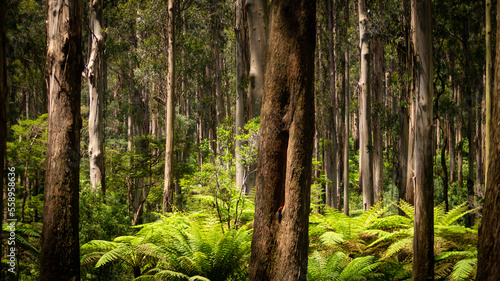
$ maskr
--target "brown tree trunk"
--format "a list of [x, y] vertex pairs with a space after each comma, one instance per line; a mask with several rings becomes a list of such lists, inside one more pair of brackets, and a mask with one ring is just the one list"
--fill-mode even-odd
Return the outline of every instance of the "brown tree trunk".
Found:
[[[306, 280], [307, 269], [308, 233], [313, 142], [314, 130], [314, 90], [315, 14], [315, 1], [299, 0], [301, 1], [273, 1], [271, 11], [273, 21], [270, 33], [269, 55], [267, 59], [264, 102], [262, 107], [261, 138], [259, 144], [258, 171], [256, 190], [254, 228], [249, 272], [250, 280], [260, 281], [271, 280]], [[282, 221], [278, 220], [276, 213], [280, 207], [284, 205]]]
[[365, 0], [358, 0], [359, 20], [360, 44], [361, 55], [360, 64], [360, 80], [358, 85], [360, 90], [359, 101], [359, 139], [360, 143], [359, 162], [359, 180], [363, 193], [363, 210], [365, 211], [372, 207], [374, 202], [373, 189], [373, 152], [370, 151], [372, 144], [370, 122], [371, 118], [370, 101], [370, 77], [369, 44], [369, 36], [367, 25], [368, 18], [366, 4]]
[[105, 40], [103, 14], [103, 0], [92, 0], [90, 3], [90, 19], [91, 39], [90, 54], [86, 70], [87, 83], [89, 87], [90, 104], [89, 109], [89, 164], [91, 189], [96, 193], [99, 183], [104, 196], [105, 193], [105, 161], [104, 132], [104, 114], [103, 110], [104, 106], [105, 80], [105, 58], [104, 54], [105, 44]]
[[81, 97], [81, 79], [83, 67], [81, 46], [83, 1], [74, 0], [60, 1], [49, 0], [47, 27], [48, 37], [47, 48], [46, 80], [49, 97], [47, 168], [46, 166], [41, 256], [39, 280], [80, 280], [79, 231], [79, 193], [80, 141], [81, 117], [80, 113]]
[[168, 0], [168, 15], [167, 34], [168, 38], [167, 49], [168, 61], [167, 86], [166, 119], [166, 141], [165, 164], [165, 175], [163, 197], [163, 204], [162, 209], [164, 213], [172, 211], [174, 189], [175, 189], [173, 177], [174, 131], [174, 126], [175, 110], [174, 106], [175, 102], [175, 36], [175, 4], [176, 6], [175, 0]]
[[434, 276], [434, 230], [433, 207], [434, 200], [433, 195], [434, 191], [433, 172], [433, 139], [428, 136], [432, 136], [433, 126], [433, 74], [432, 51], [432, 27], [431, 0], [412, 0], [412, 39], [414, 55], [415, 110], [414, 114], [415, 134], [414, 146], [415, 198], [414, 232], [413, 249], [414, 253], [412, 274], [413, 280], [432, 280]]
[[[500, 126], [490, 126], [491, 130], [489, 136], [489, 157], [486, 163], [488, 174], [487, 176], [484, 206], [481, 224], [479, 228], [478, 247], [478, 259], [476, 280], [481, 280], [489, 281], [500, 280], [500, 219], [500, 203], [500, 168]], [[495, 73], [494, 91], [492, 94], [490, 102], [491, 108], [491, 124], [500, 124], [500, 29], [497, 30]], [[500, 13], [500, 2], [497, 3], [497, 13]], [[497, 18], [497, 23], [500, 24], [500, 18]]]
[[493, 64], [492, 60], [491, 27], [491, 0], [486, 0], [486, 32], [485, 36], [486, 42], [486, 79], [485, 84], [486, 90], [485, 95], [485, 163], [485, 188], [488, 183], [488, 169], [490, 147], [490, 138], [492, 124], [491, 119], [492, 109], [492, 105], [491, 103], [493, 95], [492, 88], [493, 82], [492, 76]]

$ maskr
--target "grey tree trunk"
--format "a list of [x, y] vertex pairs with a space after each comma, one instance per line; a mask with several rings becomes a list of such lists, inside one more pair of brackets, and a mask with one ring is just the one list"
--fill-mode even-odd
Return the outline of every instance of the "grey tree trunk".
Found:
[[175, 0], [168, 0], [168, 12], [167, 35], [168, 39], [167, 47], [168, 65], [167, 82], [167, 88], [166, 117], [166, 141], [165, 164], [165, 175], [163, 197], [163, 213], [170, 212], [172, 211], [173, 201], [173, 195], [175, 187], [173, 177], [174, 132], [175, 104], [175, 58], [176, 54], [175, 49], [175, 4], [176, 6]]
[[103, 195], [105, 194], [105, 158], [104, 135], [104, 114], [103, 110], [104, 106], [105, 81], [106, 77], [104, 76], [105, 72], [105, 40], [103, 14], [103, 0], [92, 0], [90, 3], [90, 32], [91, 39], [90, 54], [86, 69], [86, 76], [89, 89], [90, 104], [89, 111], [89, 163], [91, 188], [94, 192], [98, 191], [99, 184]]
[[[349, 215], [349, 127], [349, 118], [350, 92], [349, 63], [349, 46], [346, 44], [344, 48], [345, 64], [345, 74], [344, 72], [345, 80], [345, 93], [344, 91], [345, 99], [345, 107], [344, 118], [345, 122], [344, 141], [343, 147], [344, 151], [343, 155], [344, 167], [343, 173], [344, 193], [344, 214]], [[344, 20], [346, 24], [349, 20], [349, 0], [344, 0]], [[347, 27], [345, 27], [345, 34], [347, 34]]]
[[372, 146], [371, 132], [370, 89], [370, 78], [369, 43], [368, 23], [366, 3], [365, 0], [358, 0], [359, 27], [360, 37], [360, 48], [361, 52], [360, 67], [360, 74], [359, 87], [360, 91], [359, 100], [359, 139], [360, 143], [359, 156], [359, 181], [362, 187], [363, 193], [363, 210], [365, 211], [372, 207], [374, 202], [373, 185], [373, 153], [370, 151]]
[[81, 98], [81, 82], [83, 66], [81, 45], [82, 29], [83, 1], [75, 0], [58, 1], [48, 0], [47, 33], [48, 37], [47, 48], [46, 77], [49, 99], [48, 114], [48, 142], [44, 197], [43, 223], [40, 270], [39, 280], [80, 280], [79, 229], [80, 140], [81, 118], [80, 112]]
[[373, 97], [374, 95], [373, 107], [375, 111], [373, 119], [373, 171], [374, 201], [378, 203], [383, 200], [383, 170], [384, 166], [383, 161], [383, 134], [381, 126], [381, 117], [383, 112], [384, 82], [384, 75], [383, 71], [384, 63], [384, 45], [380, 38], [377, 38], [373, 43], [373, 67], [374, 71], [373, 76]]
[[[242, 130], [245, 124], [245, 104], [246, 96], [245, 92], [247, 84], [245, 80], [248, 76], [247, 50], [246, 49], [247, 44], [246, 35], [246, 18], [244, 8], [245, 0], [237, 0], [235, 3], [236, 20], [235, 25], [236, 49], [236, 91], [235, 114], [235, 119], [236, 135], [242, 135]], [[243, 183], [244, 185], [245, 170], [240, 151], [244, 142], [240, 140], [235, 140], [235, 177], [237, 188], [244, 188]]]
[[433, 126], [433, 82], [432, 27], [431, 0], [412, 0], [412, 19], [411, 24], [413, 32], [412, 37], [414, 56], [415, 110], [414, 114], [415, 134], [414, 144], [415, 198], [414, 232], [413, 247], [414, 254], [412, 276], [414, 280], [432, 280], [434, 276], [434, 215], [433, 211], [434, 195], [433, 162], [433, 140], [428, 136], [432, 136]]

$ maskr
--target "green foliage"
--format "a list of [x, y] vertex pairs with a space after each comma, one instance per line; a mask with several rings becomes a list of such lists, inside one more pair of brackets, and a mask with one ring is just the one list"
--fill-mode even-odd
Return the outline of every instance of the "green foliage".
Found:
[[358, 257], [353, 259], [349, 258], [345, 253], [338, 251], [327, 257], [316, 251], [309, 257], [308, 270], [308, 280], [315, 281], [320, 281], [333, 280], [337, 281], [346, 280], [375, 280], [375, 279], [383, 276], [383, 274], [375, 272], [381, 263], [379, 262], [375, 262], [375, 256], [370, 256]]
[[95, 264], [96, 268], [112, 263], [121, 262], [136, 274], [136, 278], [142, 275], [138, 280], [164, 280], [230, 280], [244, 280], [246, 275], [245, 270], [249, 255], [250, 249], [251, 231], [244, 228], [229, 230], [223, 233], [220, 226], [204, 214], [188, 216], [175, 213], [168, 217], [162, 217], [158, 221], [139, 226], [140, 230], [133, 236], [126, 236], [118, 237], [111, 241], [93, 240], [81, 246], [83, 265]]

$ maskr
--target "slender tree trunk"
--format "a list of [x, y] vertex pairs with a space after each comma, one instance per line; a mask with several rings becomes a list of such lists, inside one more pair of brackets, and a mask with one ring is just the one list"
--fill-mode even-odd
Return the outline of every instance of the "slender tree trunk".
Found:
[[[479, 228], [478, 247], [478, 259], [476, 280], [481, 280], [489, 281], [500, 280], [500, 219], [500, 203], [500, 168], [500, 126], [491, 126], [488, 134], [489, 138], [487, 141], [489, 150], [486, 165], [488, 171], [484, 205], [481, 223]], [[497, 30], [495, 73], [494, 90], [489, 100], [490, 108], [490, 124], [500, 124], [500, 29]], [[497, 14], [500, 14], [500, 2], [497, 3]], [[497, 18], [497, 25], [500, 25], [500, 18]]]
[[[248, 118], [251, 119], [260, 116], [262, 100], [264, 91], [264, 79], [266, 62], [268, 30], [269, 21], [268, 14], [268, 1], [262, 0], [246, 0], [245, 7], [247, 13], [248, 25], [249, 66], [248, 81]], [[247, 188], [246, 192], [249, 194], [256, 184], [256, 173], [249, 173], [247, 176]], [[253, 165], [247, 170], [252, 171], [257, 167]], [[258, 144], [260, 140], [256, 140]]]
[[175, 49], [175, 4], [176, 6], [175, 0], [168, 0], [168, 16], [167, 33], [168, 39], [167, 47], [168, 61], [167, 86], [166, 119], [166, 141], [165, 164], [165, 175], [163, 197], [163, 213], [170, 212], [172, 211], [173, 201], [173, 194], [175, 189], [173, 176], [174, 132], [174, 126], [175, 110], [174, 106], [175, 102], [175, 58], [176, 54]]
[[[235, 120], [236, 134], [237, 136], [242, 134], [242, 130], [245, 124], [245, 104], [246, 96], [245, 92], [247, 84], [245, 80], [248, 76], [247, 57], [246, 45], [247, 47], [246, 32], [246, 15], [244, 8], [245, 0], [237, 0], [235, 3], [236, 20], [235, 25], [236, 49], [236, 91], [235, 114]], [[245, 169], [240, 151], [243, 145], [243, 141], [237, 139], [235, 142], [235, 174], [236, 184], [238, 188], [244, 188], [243, 184]]]
[[[258, 170], [255, 205], [255, 218], [249, 274], [251, 280], [259, 281], [274, 280], [306, 280], [307, 269], [308, 237], [312, 159], [314, 128], [314, 70], [316, 1], [272, 1], [271, 15], [273, 20], [270, 35], [269, 56], [267, 60], [265, 85], [266, 93], [262, 109], [261, 137], [259, 145]], [[276, 213], [280, 207], [284, 205], [282, 221], [277, 219]]]
[[90, 54], [86, 70], [87, 83], [89, 87], [90, 106], [89, 109], [89, 157], [90, 181], [92, 190], [96, 193], [99, 183], [103, 196], [105, 193], [105, 161], [104, 132], [104, 114], [103, 110], [104, 106], [105, 80], [105, 58], [104, 54], [105, 44], [105, 40], [103, 14], [103, 0], [92, 0], [90, 3], [90, 19], [91, 39]]
[[434, 200], [433, 195], [434, 191], [432, 138], [428, 137], [432, 135], [433, 125], [433, 94], [432, 27], [431, 0], [412, 0], [412, 40], [414, 53], [415, 113], [414, 167], [415, 171], [415, 206], [413, 251], [414, 249], [413, 266], [413, 280], [428, 280], [434, 278], [434, 230], [433, 207]]
[[377, 38], [374, 42], [373, 47], [373, 52], [374, 56], [373, 65], [374, 73], [373, 78], [373, 94], [374, 98], [373, 107], [376, 111], [373, 120], [373, 172], [374, 198], [376, 203], [383, 201], [383, 166], [384, 168], [383, 159], [383, 134], [381, 126], [381, 118], [383, 111], [383, 103], [384, 89], [383, 85], [384, 77], [383, 69], [384, 63], [384, 45], [381, 39]]
[[361, 53], [360, 66], [360, 80], [358, 85], [360, 90], [359, 103], [359, 133], [360, 137], [359, 170], [360, 183], [363, 191], [363, 210], [365, 211], [372, 207], [374, 202], [373, 187], [373, 153], [370, 151], [372, 146], [370, 122], [371, 118], [370, 103], [370, 83], [369, 40], [369, 35], [367, 26], [368, 22], [366, 4], [365, 0], [358, 0], [359, 20], [360, 44]]
[[47, 27], [48, 37], [47, 48], [46, 80], [49, 97], [47, 168], [46, 166], [41, 257], [39, 280], [80, 280], [79, 231], [79, 197], [80, 139], [81, 117], [80, 113], [81, 97], [81, 79], [83, 67], [81, 44], [82, 28], [83, 1], [74, 0], [60, 1], [49, 0]]
[[334, 39], [335, 29], [334, 23], [333, 6], [332, 0], [326, 0], [328, 25], [328, 53], [327, 57], [328, 61], [328, 76], [329, 80], [328, 89], [328, 95], [325, 118], [325, 151], [324, 159], [325, 165], [325, 172], [326, 178], [330, 181], [326, 183], [327, 201], [327, 205], [333, 208], [337, 208], [337, 196], [338, 196], [336, 187], [337, 183], [337, 172], [338, 168], [337, 153], [337, 125], [335, 121], [337, 112], [335, 79], [336, 75], [335, 66]]
[[483, 174], [482, 137], [483, 136], [482, 131], [482, 94], [483, 90], [482, 88], [482, 84], [480, 81], [479, 85], [480, 85], [476, 93], [476, 135], [474, 139], [474, 148], [476, 152], [476, 169], [475, 194], [477, 197], [477, 201], [481, 202], [484, 194], [482, 185], [483, 181]]
[[[7, 106], [7, 90], [8, 92], [7, 83], [6, 60], [6, 30], [5, 21], [6, 17], [5, 14], [6, 0], [0, 0], [0, 7], [3, 7], [0, 11], [0, 124], [2, 124], [0, 127], [0, 174], [1, 172], [0, 181], [0, 220], [3, 225], [3, 197], [4, 191], [3, 187], [4, 181], [4, 166], [6, 155], [7, 122], [6, 116]], [[3, 242], [0, 242], [0, 254], [3, 258]], [[3, 279], [3, 270], [0, 264], [0, 279]]]
[[[349, 66], [349, 48], [348, 44], [344, 44], [345, 68], [345, 74], [344, 72], [345, 80], [345, 93], [344, 91], [345, 99], [345, 105], [344, 118], [345, 122], [344, 141], [344, 148], [343, 158], [344, 164], [343, 176], [344, 188], [344, 214], [349, 215], [349, 127], [349, 121], [350, 89]], [[347, 34], [347, 24], [349, 21], [349, 0], [344, 0], [344, 19], [346, 27], [344, 32]]]
[[491, 119], [492, 113], [492, 104], [491, 104], [493, 95], [492, 88], [492, 72], [493, 68], [492, 55], [491, 32], [492, 34], [491, 25], [491, 0], [486, 0], [486, 62], [486, 77], [485, 86], [486, 90], [485, 103], [485, 148], [485, 187], [487, 186], [488, 178], [488, 163], [490, 162], [490, 158], [489, 154], [490, 150], [491, 129], [492, 125]]

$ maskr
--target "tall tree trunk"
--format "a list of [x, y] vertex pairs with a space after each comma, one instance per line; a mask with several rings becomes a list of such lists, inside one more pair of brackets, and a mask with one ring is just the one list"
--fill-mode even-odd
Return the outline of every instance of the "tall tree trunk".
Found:
[[[500, 168], [500, 126], [491, 126], [488, 139], [489, 145], [488, 161], [485, 163], [488, 171], [483, 212], [481, 223], [479, 228], [478, 247], [478, 260], [476, 280], [482, 280], [489, 281], [500, 280], [500, 219], [500, 203]], [[489, 100], [491, 106], [490, 117], [490, 124], [500, 124], [500, 29], [497, 30], [495, 73], [494, 90]], [[497, 3], [497, 14], [500, 14], [500, 2]], [[497, 18], [497, 25], [500, 25], [500, 18]]]
[[374, 196], [375, 202], [381, 202], [383, 199], [383, 166], [384, 168], [383, 159], [383, 134], [381, 126], [381, 119], [383, 112], [383, 103], [384, 89], [383, 85], [384, 77], [383, 69], [384, 65], [384, 45], [381, 38], [377, 38], [374, 42], [373, 47], [373, 56], [374, 54], [373, 67], [374, 71], [373, 76], [373, 94], [374, 98], [373, 107], [376, 111], [373, 120], [373, 174]]
[[[245, 7], [247, 13], [248, 25], [249, 66], [248, 81], [248, 118], [251, 119], [260, 116], [262, 100], [264, 91], [264, 80], [266, 62], [269, 21], [268, 12], [268, 1], [262, 0], [246, 0]], [[247, 183], [246, 194], [250, 193], [256, 184], [256, 173], [249, 173], [247, 176]], [[256, 168], [253, 164], [248, 170], [252, 172]], [[258, 144], [260, 140], [256, 140]]]
[[433, 172], [433, 142], [431, 137], [433, 128], [433, 94], [432, 27], [431, 0], [412, 0], [412, 39], [414, 54], [415, 112], [414, 168], [415, 172], [415, 198], [414, 233], [413, 248], [414, 252], [413, 263], [413, 280], [432, 280], [434, 276], [434, 231], [433, 206], [434, 200], [433, 195], [434, 191]]
[[168, 63], [167, 84], [166, 118], [166, 141], [165, 164], [165, 173], [163, 197], [163, 213], [170, 212], [172, 211], [174, 187], [173, 171], [174, 137], [174, 126], [175, 110], [174, 106], [175, 100], [175, 45], [175, 4], [176, 6], [175, 0], [168, 0], [168, 12], [167, 35], [168, 39], [167, 48]]
[[334, 19], [334, 12], [332, 0], [326, 0], [328, 25], [328, 52], [327, 56], [328, 64], [328, 76], [329, 80], [328, 89], [328, 95], [325, 118], [325, 151], [324, 159], [325, 165], [325, 172], [326, 178], [330, 181], [326, 183], [327, 201], [327, 205], [333, 208], [337, 208], [337, 172], [338, 168], [337, 153], [337, 125], [335, 121], [337, 112], [336, 87], [335, 83], [336, 73], [335, 68], [334, 37], [335, 32]]
[[45, 183], [41, 256], [39, 280], [80, 280], [79, 231], [79, 195], [80, 141], [81, 117], [80, 113], [81, 97], [81, 75], [83, 67], [81, 44], [82, 28], [83, 1], [75, 0], [58, 1], [48, 0], [47, 41], [46, 81], [49, 95], [48, 120], [48, 144]]
[[[0, 0], [0, 5], [2, 8], [0, 11], [0, 124], [2, 124], [0, 127], [0, 169], [1, 173], [0, 178], [0, 220], [3, 224], [3, 197], [4, 191], [3, 187], [4, 179], [4, 166], [6, 155], [7, 122], [6, 116], [7, 106], [7, 90], [8, 92], [7, 83], [6, 60], [6, 29], [5, 22], [6, 18], [5, 14], [6, 0]], [[3, 255], [3, 243], [0, 243], [0, 255]], [[0, 279], [3, 279], [3, 271], [0, 265]]]
[[[242, 134], [242, 130], [245, 124], [245, 103], [246, 97], [245, 93], [246, 87], [246, 79], [248, 75], [247, 51], [246, 48], [247, 44], [246, 35], [246, 23], [245, 25], [246, 14], [244, 10], [244, 6], [245, 0], [237, 0], [235, 3], [235, 11], [236, 17], [235, 26], [236, 48], [236, 91], [235, 114], [235, 120], [236, 134], [237, 136]], [[241, 151], [244, 141], [236, 139], [235, 142], [235, 174], [236, 184], [238, 188], [244, 188], [245, 167], [242, 161]]]
[[[344, 88], [345, 92], [344, 93], [345, 97], [344, 104], [345, 109], [344, 114], [345, 125], [343, 149], [344, 149], [343, 157], [344, 165], [343, 173], [344, 193], [344, 214], [349, 215], [349, 127], [349, 118], [350, 92], [349, 63], [349, 48], [348, 43], [344, 45], [345, 68], [344, 79], [345, 83]], [[344, 33], [347, 34], [347, 24], [349, 21], [349, 0], [344, 0], [344, 20], [345, 22]]]
[[361, 56], [360, 63], [360, 80], [358, 85], [360, 90], [359, 101], [359, 135], [360, 142], [359, 165], [359, 172], [360, 182], [363, 192], [363, 210], [365, 211], [372, 207], [374, 202], [373, 189], [373, 153], [370, 151], [372, 144], [370, 122], [371, 117], [370, 106], [370, 83], [369, 40], [367, 10], [365, 0], [358, 0], [360, 43]]
[[[314, 67], [316, 2], [304, 0], [296, 1], [272, 1], [271, 15], [273, 20], [270, 35], [269, 56], [267, 60], [265, 89], [266, 94], [262, 109], [261, 138], [259, 144], [258, 171], [255, 204], [255, 218], [249, 274], [251, 280], [259, 281], [274, 280], [306, 280], [307, 266], [309, 210], [310, 206], [310, 192], [314, 127]], [[278, 220], [276, 213], [280, 206], [284, 206], [282, 220]]]
[[105, 193], [105, 161], [104, 132], [104, 115], [103, 111], [104, 105], [105, 81], [106, 77], [104, 76], [106, 67], [104, 54], [105, 44], [105, 40], [103, 14], [103, 0], [92, 0], [90, 3], [90, 19], [91, 39], [90, 54], [86, 70], [87, 83], [89, 87], [90, 106], [89, 109], [89, 164], [91, 189], [96, 193], [99, 183], [103, 196]]
[[485, 86], [486, 90], [485, 103], [485, 148], [485, 188], [488, 183], [488, 163], [490, 162], [490, 158], [489, 154], [490, 150], [490, 144], [492, 124], [491, 120], [492, 112], [492, 104], [491, 104], [493, 95], [492, 88], [492, 72], [493, 68], [492, 55], [491, 32], [492, 34], [491, 25], [491, 0], [486, 0], [486, 62], [486, 77]]
[[476, 152], [476, 169], [475, 194], [477, 197], [477, 201], [481, 202], [484, 194], [482, 185], [483, 181], [483, 169], [482, 140], [483, 136], [482, 127], [482, 92], [483, 92], [481, 79], [478, 84], [480, 85], [477, 90], [476, 95], [476, 135], [474, 139], [474, 148]]

